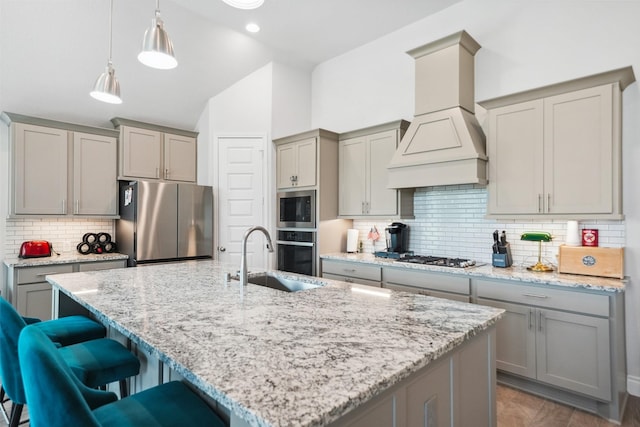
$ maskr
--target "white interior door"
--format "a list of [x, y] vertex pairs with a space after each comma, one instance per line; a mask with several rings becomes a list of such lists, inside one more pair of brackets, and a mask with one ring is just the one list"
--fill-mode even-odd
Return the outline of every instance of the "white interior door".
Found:
[[[255, 225], [261, 225], [269, 229], [266, 219], [266, 209], [264, 204], [267, 180], [264, 173], [265, 169], [264, 137], [218, 137], [218, 144], [218, 223], [218, 260], [225, 262], [229, 262], [240, 266], [241, 240], [246, 230]], [[247, 246], [247, 262], [249, 271], [268, 268], [266, 243], [266, 239], [262, 233], [256, 232], [250, 236]]]

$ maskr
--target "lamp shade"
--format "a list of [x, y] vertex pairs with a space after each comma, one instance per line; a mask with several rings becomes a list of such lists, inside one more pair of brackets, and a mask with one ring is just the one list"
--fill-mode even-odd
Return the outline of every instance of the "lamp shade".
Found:
[[163, 22], [157, 15], [152, 21], [152, 26], [145, 31], [142, 49], [138, 56], [138, 60], [145, 65], [158, 69], [171, 69], [176, 67], [178, 63], [175, 58], [172, 43], [163, 27]]
[[223, 0], [224, 2], [233, 7], [241, 9], [254, 9], [260, 7], [264, 2], [264, 0]]
[[94, 85], [94, 89], [89, 94], [94, 98], [101, 101], [113, 104], [121, 104], [122, 100], [120, 97], [120, 86], [111, 63], [109, 63], [103, 73], [99, 76]]

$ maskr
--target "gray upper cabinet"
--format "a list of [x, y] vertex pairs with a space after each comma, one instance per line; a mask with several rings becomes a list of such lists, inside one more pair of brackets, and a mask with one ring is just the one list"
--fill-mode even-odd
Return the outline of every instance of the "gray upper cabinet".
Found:
[[317, 165], [318, 161], [317, 156], [317, 137], [304, 138], [300, 140], [281, 143], [276, 143], [277, 171], [277, 190], [285, 190], [303, 187], [312, 187], [316, 185]]
[[387, 166], [409, 124], [404, 120], [341, 134], [339, 140], [339, 215], [344, 218], [366, 218], [373, 217], [396, 218], [413, 218], [413, 189], [396, 190], [387, 188], [388, 175]]
[[119, 118], [113, 118], [112, 123], [120, 130], [120, 141], [118, 171], [119, 178], [126, 179], [144, 179], [183, 182], [197, 182], [197, 133], [193, 132]]
[[613, 219], [622, 217], [621, 167], [621, 95], [623, 89], [636, 79], [629, 67], [622, 69], [479, 103], [488, 109], [487, 141], [489, 158], [488, 215], [496, 217], [532, 217], [586, 219], [593, 218], [606, 218]]
[[69, 215], [113, 217], [117, 216], [117, 183], [116, 179], [117, 143], [117, 131], [58, 122], [8, 113], [3, 113], [3, 120], [10, 125], [10, 141], [9, 145], [10, 161], [9, 169], [10, 215], [16, 216], [27, 215]]

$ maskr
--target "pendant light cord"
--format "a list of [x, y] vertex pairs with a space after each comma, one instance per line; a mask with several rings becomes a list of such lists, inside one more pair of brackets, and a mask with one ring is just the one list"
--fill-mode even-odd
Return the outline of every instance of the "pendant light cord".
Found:
[[112, 25], [113, 5], [113, 0], [110, 0], [110, 4], [109, 23], [109, 58], [108, 62], [109, 66], [112, 66]]

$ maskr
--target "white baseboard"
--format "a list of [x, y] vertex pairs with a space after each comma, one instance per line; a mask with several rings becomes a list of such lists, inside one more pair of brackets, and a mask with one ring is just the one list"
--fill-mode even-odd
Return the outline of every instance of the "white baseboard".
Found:
[[628, 393], [634, 396], [640, 396], [640, 377], [628, 375], [627, 378], [627, 387]]

